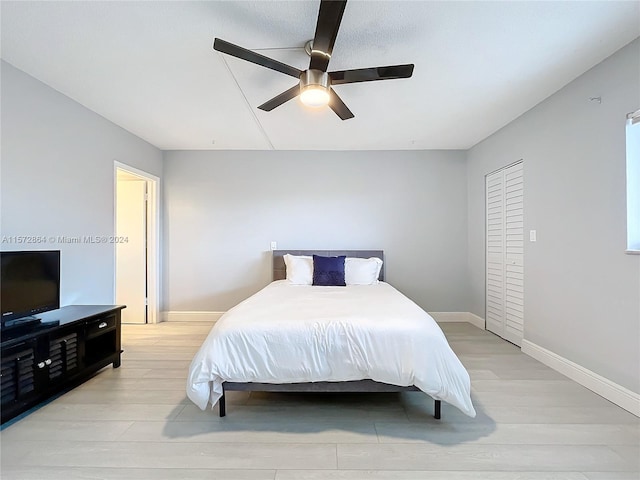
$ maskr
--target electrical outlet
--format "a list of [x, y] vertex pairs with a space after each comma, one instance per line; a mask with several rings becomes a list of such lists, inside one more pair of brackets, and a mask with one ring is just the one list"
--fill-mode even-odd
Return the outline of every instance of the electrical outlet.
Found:
[[277, 249], [277, 242], [275, 241], [271, 241], [270, 244], [270, 248], [272, 251]]
[[530, 230], [530, 242], [536, 242], [537, 240], [537, 234], [536, 230]]

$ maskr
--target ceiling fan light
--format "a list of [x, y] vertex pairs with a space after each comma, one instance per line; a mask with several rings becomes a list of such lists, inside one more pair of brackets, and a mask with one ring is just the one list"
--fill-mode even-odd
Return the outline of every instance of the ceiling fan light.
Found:
[[310, 86], [303, 87], [300, 95], [300, 99], [303, 104], [310, 107], [322, 107], [328, 105], [330, 96], [327, 88], [319, 85], [308, 85]]
[[300, 99], [303, 104], [310, 107], [319, 107], [326, 106], [329, 102], [330, 96], [329, 91], [330, 83], [330, 79], [327, 73], [319, 70], [311, 69], [302, 72], [300, 78]]

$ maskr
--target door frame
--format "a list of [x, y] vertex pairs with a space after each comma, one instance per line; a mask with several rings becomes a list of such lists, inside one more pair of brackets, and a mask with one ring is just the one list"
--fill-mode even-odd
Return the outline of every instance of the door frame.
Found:
[[[114, 160], [113, 178], [114, 198], [114, 204], [113, 231], [116, 232], [117, 214], [116, 210], [117, 194], [117, 171], [120, 170], [132, 175], [139, 177], [146, 182], [147, 192], [147, 305], [147, 323], [160, 323], [160, 317], [159, 310], [160, 304], [159, 300], [160, 282], [160, 201], [159, 196], [160, 178], [147, 172]], [[117, 275], [117, 262], [114, 261], [113, 297], [115, 302]], [[114, 260], [116, 255], [116, 243], [113, 246]]]

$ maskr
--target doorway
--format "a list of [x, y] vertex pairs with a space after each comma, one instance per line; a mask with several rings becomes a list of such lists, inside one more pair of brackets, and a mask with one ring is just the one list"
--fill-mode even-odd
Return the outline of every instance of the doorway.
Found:
[[115, 217], [114, 222], [115, 240], [115, 304], [127, 306], [122, 312], [122, 323], [142, 324], [149, 323], [157, 323], [158, 319], [158, 205], [158, 178], [147, 173], [115, 161]]

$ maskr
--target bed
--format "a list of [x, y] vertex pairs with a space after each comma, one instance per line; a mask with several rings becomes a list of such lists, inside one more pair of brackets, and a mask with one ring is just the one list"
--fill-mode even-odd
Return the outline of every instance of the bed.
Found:
[[441, 418], [441, 400], [449, 403], [471, 417], [476, 415], [471, 401], [469, 375], [450, 347], [442, 331], [434, 320], [421, 308], [384, 281], [384, 263], [380, 262], [378, 278], [369, 285], [321, 286], [294, 283], [292, 267], [289, 281], [284, 260], [310, 258], [313, 254], [325, 257], [345, 256], [351, 259], [383, 259], [383, 251], [340, 251], [278, 250], [273, 252], [273, 282], [263, 289], [231, 309], [218, 320], [196, 354], [190, 366], [187, 384], [187, 396], [201, 409], [218, 404], [220, 416], [226, 416], [225, 391], [319, 392], [377, 392], [422, 391], [435, 399], [434, 417]]

